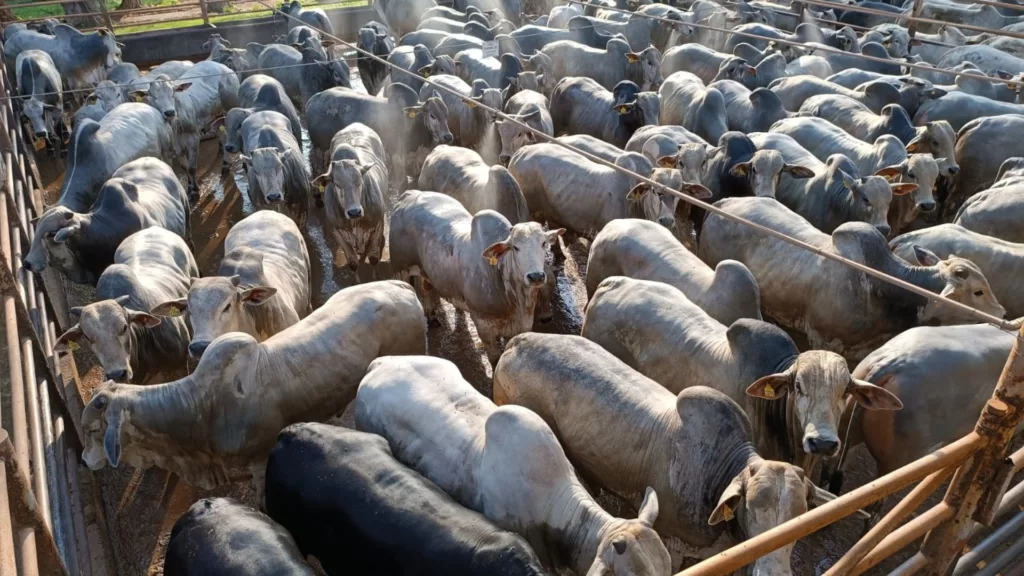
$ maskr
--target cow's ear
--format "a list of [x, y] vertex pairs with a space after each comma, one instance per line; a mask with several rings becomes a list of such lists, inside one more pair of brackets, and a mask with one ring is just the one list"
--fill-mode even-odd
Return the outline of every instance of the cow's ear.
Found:
[[650, 192], [652, 189], [649, 184], [641, 182], [628, 191], [627, 196], [627, 200], [632, 201], [640, 201], [646, 193]]
[[901, 175], [905, 167], [905, 163], [899, 163], [901, 164], [886, 167], [879, 169], [873, 175], [885, 178], [891, 182], [895, 178]]
[[763, 376], [757, 380], [747, 388], [746, 393], [748, 396], [770, 400], [774, 400], [785, 395], [793, 384], [794, 372], [792, 367], [784, 372]]
[[657, 159], [657, 166], [665, 168], [675, 168], [677, 160], [677, 155], [667, 155], [661, 157]]
[[150, 314], [158, 316], [172, 317], [177, 317], [187, 310], [187, 298], [181, 298], [181, 299], [164, 302], [151, 309]]
[[638, 514], [638, 520], [648, 527], [652, 527], [657, 519], [659, 512], [659, 504], [657, 494], [653, 488], [647, 487], [645, 492], [645, 496]]
[[370, 170], [376, 166], [376, 162], [373, 162], [361, 167], [360, 172], [361, 176], [365, 176]]
[[640, 54], [633, 52], [629, 52], [625, 54], [628, 63], [635, 63], [640, 61]]
[[107, 428], [104, 439], [104, 448], [109, 464], [114, 468], [118, 467], [121, 456], [121, 433], [123, 410], [118, 410], [111, 412], [108, 408]]
[[936, 266], [941, 260], [936, 254], [926, 248], [915, 244], [913, 247], [915, 257], [920, 265], [927, 266]]
[[711, 191], [700, 183], [684, 183], [682, 186], [681, 191], [688, 194], [694, 198], [703, 200], [710, 199], [713, 195]]
[[247, 289], [241, 291], [241, 299], [244, 303], [252, 305], [262, 305], [277, 293], [277, 288], [266, 286], [260, 286]]
[[923, 144], [923, 136], [917, 136], [908, 143], [905, 148], [908, 153], [914, 153], [918, 152]]
[[918, 184], [914, 183], [896, 183], [894, 184], [890, 184], [891, 191], [894, 196], [902, 196], [913, 192], [918, 189]]
[[743, 497], [744, 489], [744, 475], [742, 474], [735, 477], [730, 483], [722, 494], [716, 507], [712, 513], [708, 521], [708, 525], [715, 525], [725, 521], [730, 521], [735, 517], [736, 511]]
[[734, 165], [729, 171], [729, 174], [735, 177], [745, 177], [749, 170], [750, 166], [750, 162], [745, 162]]
[[499, 258], [513, 247], [511, 245], [508, 241], [500, 241], [491, 245], [483, 252], [482, 257], [488, 260], [491, 265], [496, 265]]
[[186, 90], [192, 86], [192, 82], [185, 82], [183, 83], [177, 84], [174, 89], [175, 92], [182, 92]]
[[861, 407], [871, 410], [899, 410], [903, 408], [903, 405], [899, 398], [887, 390], [883, 388], [862, 380], [851, 378], [847, 388], [847, 391]]
[[787, 164], [784, 164], [783, 171], [787, 172], [791, 177], [799, 179], [811, 178], [815, 175], [813, 171], [807, 167]]
[[129, 92], [129, 97], [135, 102], [142, 102], [146, 96], [147, 92], [142, 90], [136, 90]]
[[56, 243], [65, 243], [73, 237], [77, 236], [81, 228], [79, 223], [75, 222], [70, 225], [60, 229], [53, 237], [53, 241]]
[[86, 99], [87, 104], [94, 104], [98, 101], [98, 97], [95, 93], [91, 93]]
[[403, 110], [407, 117], [411, 119], [416, 117], [422, 110], [422, 106], [413, 106], [411, 107], [407, 107], [403, 109]]
[[57, 339], [53, 347], [53, 351], [58, 353], [77, 350], [79, 341], [83, 335], [83, 333], [79, 324], [75, 324]]
[[312, 184], [322, 188], [331, 182], [331, 172], [329, 171], [325, 173], [318, 176], [312, 180]]
[[146, 328], [152, 328], [159, 325], [161, 322], [161, 318], [150, 313], [131, 310], [127, 311], [129, 320], [133, 323]]
[[557, 237], [563, 236], [566, 231], [566, 228], [560, 228], [545, 232], [546, 235], [549, 242], [554, 242]]

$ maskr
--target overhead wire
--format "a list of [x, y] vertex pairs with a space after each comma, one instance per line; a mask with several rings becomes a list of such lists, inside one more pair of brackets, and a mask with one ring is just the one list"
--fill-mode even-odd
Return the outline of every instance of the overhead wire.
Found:
[[[499, 110], [473, 100], [471, 105], [482, 109], [494, 116], [525, 129], [544, 141], [556, 145], [580, 155], [586, 159], [643, 182], [657, 190], [667, 193], [708, 212], [739, 223], [766, 235], [806, 250], [824, 258], [850, 267], [879, 280], [898, 286], [928, 300], [956, 310], [972, 318], [1009, 332], [1017, 332], [1020, 328], [1018, 322], [1002, 319], [937, 294], [857, 262], [728, 212], [659, 183], [648, 177], [629, 170], [590, 153], [560, 141]], [[422, 82], [468, 103], [470, 98], [459, 92], [436, 82], [429, 78], [422, 78], [323, 30], [318, 30], [322, 35], [390, 68], [393, 73], [398, 72], [414, 76]], [[298, 22], [302, 21], [277, 9], [263, 0], [254, 0], [259, 4]], [[577, 2], [583, 4], [596, 5], [585, 2]]]

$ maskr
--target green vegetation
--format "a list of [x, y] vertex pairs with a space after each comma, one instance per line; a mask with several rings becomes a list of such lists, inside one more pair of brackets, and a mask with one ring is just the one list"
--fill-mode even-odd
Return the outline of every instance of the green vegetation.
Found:
[[[6, 4], [20, 20], [44, 17], [63, 17], [64, 13], [61, 5], [51, 5], [34, 7], [32, 0], [8, 0]], [[203, 25], [203, 20], [198, 17], [190, 19], [173, 21], [158, 21], [126, 26], [115, 26], [114, 32], [119, 35]], [[271, 16], [271, 10], [262, 10], [239, 12], [236, 6], [230, 4], [225, 14], [210, 14], [210, 20], [212, 24]], [[315, 3], [316, 7], [325, 8], [368, 6], [368, 0], [343, 0], [336, 2]], [[171, 6], [178, 4], [180, 0], [141, 0], [144, 8]], [[114, 11], [120, 4], [121, 0], [104, 0], [108, 10]], [[171, 20], [177, 17], [172, 11], [158, 15]], [[280, 0], [273, 0], [274, 5], [280, 4]]]

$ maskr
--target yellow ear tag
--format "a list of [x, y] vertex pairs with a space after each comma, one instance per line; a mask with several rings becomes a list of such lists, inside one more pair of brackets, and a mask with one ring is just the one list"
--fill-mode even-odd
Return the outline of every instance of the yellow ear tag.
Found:
[[774, 398], [775, 396], [775, 392], [771, 385], [765, 385], [763, 389], [763, 395], [768, 398]]
[[734, 519], [734, 514], [731, 508], [726, 504], [723, 508], [723, 516], [726, 521], [730, 521]]
[[80, 346], [76, 341], [72, 340], [70, 341], [69, 342], [69, 349], [71, 352], [75, 352], [79, 350]]
[[174, 307], [170, 307], [168, 311], [168, 316], [172, 317], [172, 318], [181, 316], [181, 312], [178, 308]]
[[44, 149], [46, 145], [46, 140], [42, 138], [38, 138], [33, 141], [33, 146], [36, 151], [40, 151]]
[[489, 258], [488, 256], [488, 261], [491, 266], [496, 266], [498, 262], [498, 258], [495, 256], [490, 256]]
[[227, 131], [226, 130], [225, 126], [221, 125], [220, 127], [219, 125], [219, 132], [223, 133]]
[[408, 118], [415, 118], [416, 116], [416, 112], [414, 111], [408, 111], [407, 114]]
[[625, 106], [626, 105], [622, 105], [618, 107], [617, 106], [617, 110], [620, 115], [625, 114], [629, 112], [629, 107]]

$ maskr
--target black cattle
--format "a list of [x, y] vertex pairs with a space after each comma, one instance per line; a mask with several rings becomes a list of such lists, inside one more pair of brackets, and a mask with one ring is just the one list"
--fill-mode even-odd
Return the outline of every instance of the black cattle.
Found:
[[538, 576], [545, 573], [536, 555], [522, 537], [501, 530], [481, 515], [458, 505], [436, 485], [396, 461], [385, 438], [320, 423], [295, 424], [282, 431], [268, 461], [266, 481], [267, 512], [293, 534], [302, 552], [316, 556], [328, 575], [421, 576]]
[[164, 575], [171, 576], [311, 576], [315, 573], [304, 561], [295, 543], [287, 531], [266, 516], [229, 498], [199, 499], [176, 523], [172, 530], [164, 564]]

